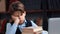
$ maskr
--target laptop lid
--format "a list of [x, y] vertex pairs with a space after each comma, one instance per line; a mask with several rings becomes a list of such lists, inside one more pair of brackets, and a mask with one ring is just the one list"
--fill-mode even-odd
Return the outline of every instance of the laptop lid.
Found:
[[50, 18], [48, 21], [48, 33], [51, 34], [60, 34], [60, 18]]

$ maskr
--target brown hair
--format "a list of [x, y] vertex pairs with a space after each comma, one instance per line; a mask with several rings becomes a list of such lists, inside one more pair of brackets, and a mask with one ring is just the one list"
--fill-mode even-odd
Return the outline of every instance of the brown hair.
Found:
[[16, 11], [21, 11], [21, 13], [25, 13], [23, 12], [26, 10], [22, 9], [18, 9], [19, 6], [17, 5], [21, 4], [23, 5], [23, 9], [24, 8], [24, 7], [23, 3], [19, 2], [21, 1], [17, 1], [12, 3], [11, 3], [9, 7], [9, 12], [11, 15]]

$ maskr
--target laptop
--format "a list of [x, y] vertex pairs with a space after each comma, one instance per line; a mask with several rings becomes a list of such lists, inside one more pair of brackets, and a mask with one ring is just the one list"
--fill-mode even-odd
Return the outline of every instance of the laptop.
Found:
[[60, 34], [60, 18], [49, 18], [48, 21], [48, 34]]

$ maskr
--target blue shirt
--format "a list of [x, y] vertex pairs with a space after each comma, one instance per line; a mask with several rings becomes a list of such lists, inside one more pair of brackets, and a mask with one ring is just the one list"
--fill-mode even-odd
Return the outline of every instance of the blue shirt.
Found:
[[[9, 23], [7, 23], [6, 34], [15, 34], [17, 29], [17, 27], [19, 27], [19, 28], [22, 33], [22, 29], [26, 26], [25, 23], [26, 22], [28, 21], [24, 20], [26, 21], [22, 24], [18, 26], [16, 23], [15, 25], [15, 22], [11, 27], [11, 24]], [[31, 20], [32, 26], [33, 27], [39, 27], [32, 21]], [[47, 31], [43, 31], [42, 34], [47, 34]]]

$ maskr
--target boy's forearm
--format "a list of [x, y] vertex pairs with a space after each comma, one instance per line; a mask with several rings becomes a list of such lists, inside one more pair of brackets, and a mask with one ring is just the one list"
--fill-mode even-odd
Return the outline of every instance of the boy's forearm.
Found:
[[6, 29], [6, 34], [15, 34], [18, 24], [14, 23], [7, 31]]

